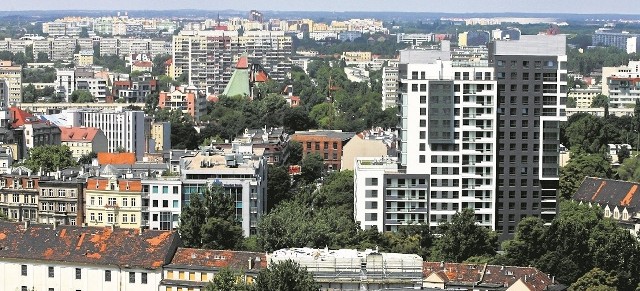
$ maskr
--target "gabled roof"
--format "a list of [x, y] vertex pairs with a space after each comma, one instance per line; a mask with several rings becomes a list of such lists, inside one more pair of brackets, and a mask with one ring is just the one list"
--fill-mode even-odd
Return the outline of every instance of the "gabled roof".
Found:
[[61, 142], [92, 142], [96, 136], [101, 130], [97, 128], [93, 127], [60, 127], [61, 133]]
[[168, 263], [178, 243], [179, 238], [176, 232], [147, 230], [141, 233], [139, 229], [130, 229], [70, 226], [34, 225], [26, 226], [20, 223], [0, 222], [0, 259], [11, 259], [77, 263], [95, 265], [112, 265], [129, 268], [157, 269]]
[[12, 118], [13, 116], [13, 121], [12, 125], [14, 128], [17, 127], [24, 125], [25, 123], [29, 123], [33, 122], [31, 120], [34, 116], [30, 113], [17, 107], [11, 107], [9, 108]]
[[135, 164], [136, 160], [135, 153], [111, 153], [103, 152], [101, 153], [97, 153], [97, 156], [99, 165], [130, 165]]
[[503, 288], [510, 287], [518, 281], [521, 281], [530, 291], [557, 290], [563, 290], [567, 287], [556, 282], [548, 275], [533, 267], [502, 266], [498, 265], [471, 264], [459, 263], [431, 262], [424, 262], [423, 267], [423, 278], [427, 278], [433, 275], [437, 275], [445, 284], [445, 288], [454, 288], [457, 286], [483, 286], [487, 288]]
[[149, 61], [135, 61], [137, 62], [133, 62], [133, 66], [138, 67], [142, 67], [151, 68], [153, 65], [153, 63]]
[[573, 196], [573, 199], [579, 201], [597, 203], [602, 205], [617, 206], [635, 208], [640, 206], [640, 183], [590, 177], [586, 177], [576, 192]]
[[178, 268], [201, 269], [210, 269], [229, 268], [246, 271], [258, 271], [267, 267], [266, 255], [263, 253], [239, 251], [221, 250], [196, 249], [192, 248], [178, 248], [171, 262], [168, 267]]

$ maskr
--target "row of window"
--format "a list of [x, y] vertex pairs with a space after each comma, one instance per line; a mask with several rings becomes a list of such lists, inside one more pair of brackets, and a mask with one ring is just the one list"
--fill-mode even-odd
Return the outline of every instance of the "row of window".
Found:
[[[307, 150], [311, 150], [312, 148], [312, 143], [315, 147], [315, 150], [320, 150], [321, 146], [321, 142], [306, 142], [306, 148]], [[322, 142], [323, 148], [324, 149], [326, 150], [329, 149], [329, 142]], [[333, 150], [337, 150], [338, 148], [338, 144], [337, 142], [333, 142], [332, 144], [332, 148]]]
[[42, 202], [41, 205], [41, 210], [44, 211], [53, 211], [56, 209], [55, 205], [57, 204], [57, 211], [62, 212], [67, 212], [67, 211], [75, 213], [77, 209], [76, 203], [62, 203], [46, 202]]
[[[55, 268], [52, 266], [48, 266], [48, 278], [55, 278]], [[104, 279], [107, 283], [111, 281], [111, 270], [104, 270]], [[75, 268], [75, 279], [78, 280], [82, 279], [82, 268]], [[141, 275], [140, 282], [143, 284], [147, 284], [148, 280], [147, 273], [141, 271]], [[28, 276], [28, 265], [21, 265], [21, 276]], [[129, 283], [136, 283], [136, 272], [129, 272]], [[50, 291], [53, 288], [49, 288]]]
[[[22, 186], [24, 184], [22, 184], [20, 179], [13, 179], [13, 180], [12, 184], [13, 188], [18, 188]], [[27, 188], [34, 188], [34, 181], [32, 180], [27, 180], [26, 187]], [[0, 179], [0, 187], [5, 187], [7, 186], [7, 182], [6, 179]]]
[[[76, 190], [74, 189], [66, 190], [68, 189], [58, 189], [57, 193], [58, 193], [57, 197], [63, 197], [67, 197], [67, 192], [69, 192], [69, 197], [75, 198], [76, 196]], [[56, 197], [54, 194], [55, 193], [54, 189], [41, 189], [41, 194], [39, 194], [43, 197]]]
[[[121, 198], [121, 205], [117, 205], [117, 198], [113, 197], [109, 197], [107, 201], [107, 205], [109, 206], [136, 207], [136, 198], [133, 197], [129, 198]], [[103, 206], [103, 197], [101, 196], [91, 196], [89, 200], [90, 200], [90, 205], [94, 205]], [[96, 205], [96, 201], [97, 199], [97, 203]]]
[[[136, 223], [137, 221], [137, 216], [134, 214], [122, 214], [121, 217], [121, 222], [124, 223]], [[97, 217], [95, 213], [91, 212], [90, 212], [89, 216], [90, 218], [90, 222], [103, 222], [103, 213], [97, 213]], [[107, 216], [107, 222], [110, 223], [115, 223], [115, 215], [112, 213], [108, 213]]]

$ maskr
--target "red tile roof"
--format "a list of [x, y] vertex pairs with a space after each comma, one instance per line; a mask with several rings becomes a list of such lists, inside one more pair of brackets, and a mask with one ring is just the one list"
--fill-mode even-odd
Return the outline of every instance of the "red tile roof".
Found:
[[9, 109], [11, 115], [13, 119], [12, 125], [14, 128], [17, 127], [24, 125], [25, 123], [29, 123], [33, 122], [33, 120], [34, 116], [30, 113], [17, 107], [10, 107]]
[[42, 225], [36, 224], [26, 227], [21, 223], [0, 222], [0, 258], [8, 259], [65, 262], [95, 265], [113, 265], [130, 268], [158, 269], [168, 263], [180, 240], [175, 232], [146, 230], [142, 233], [137, 229], [104, 228], [98, 227], [59, 226], [55, 229], [50, 225]]
[[134, 153], [113, 153], [103, 152], [101, 153], [97, 153], [97, 156], [99, 165], [130, 165], [135, 164], [136, 158]]
[[438, 276], [445, 282], [445, 287], [466, 286], [482, 286], [494, 288], [503, 287], [508, 287], [520, 280], [532, 291], [539, 291], [546, 290], [550, 286], [561, 286], [546, 274], [533, 267], [524, 267], [457, 263], [429, 262], [424, 262], [423, 267], [423, 277], [426, 278], [433, 274]]
[[61, 142], [92, 142], [96, 136], [101, 130], [97, 128], [93, 127], [66, 127], [62, 126], [64, 127], [60, 127], [61, 133]]
[[228, 268], [253, 271], [258, 271], [267, 267], [266, 255], [263, 253], [239, 251], [221, 250], [196, 249], [192, 248], [178, 248], [173, 258], [169, 267], [185, 267], [203, 269], [209, 269]]
[[135, 61], [137, 62], [133, 62], [133, 66], [140, 67], [144, 67], [151, 68], [153, 65], [153, 63], [148, 61]]
[[268, 75], [263, 71], [259, 71], [255, 76], [254, 81], [257, 82], [264, 82], [268, 81]]

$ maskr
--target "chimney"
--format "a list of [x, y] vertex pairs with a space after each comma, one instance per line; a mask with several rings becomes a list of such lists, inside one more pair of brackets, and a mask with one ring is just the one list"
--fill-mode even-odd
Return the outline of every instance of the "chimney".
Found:
[[58, 224], [57, 220], [54, 220], [53, 223], [53, 229], [56, 230], [57, 228], [57, 224]]
[[252, 269], [254, 265], [253, 257], [252, 259], [251, 257], [248, 261], [249, 265], [249, 269]]
[[30, 221], [26, 220], [28, 221], [24, 221], [24, 228], [27, 229], [28, 229], [30, 225]]
[[141, 226], [139, 230], [139, 235], [141, 236], [143, 234], [144, 230], [143, 226], [142, 228]]

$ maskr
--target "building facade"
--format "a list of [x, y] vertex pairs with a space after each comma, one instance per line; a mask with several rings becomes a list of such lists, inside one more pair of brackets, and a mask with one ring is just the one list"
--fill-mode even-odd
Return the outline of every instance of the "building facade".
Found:
[[112, 166], [107, 166], [103, 173], [106, 177], [92, 177], [87, 179], [85, 193], [86, 197], [85, 202], [85, 211], [86, 223], [90, 226], [111, 226], [121, 228], [141, 228], [142, 199], [141, 195], [142, 191], [142, 187], [140, 179], [130, 179], [118, 178], [114, 175], [117, 171], [110, 169]]
[[255, 148], [251, 145], [241, 145], [236, 143], [230, 148], [225, 149], [218, 147], [208, 147], [193, 155], [185, 156], [180, 159], [180, 170], [183, 193], [183, 206], [189, 205], [191, 195], [199, 195], [214, 184], [221, 186], [225, 192], [229, 193], [235, 197], [236, 205], [236, 218], [241, 224], [245, 236], [257, 234], [257, 223], [266, 212], [267, 198], [267, 162], [263, 154], [263, 149]]
[[179, 225], [179, 219], [182, 207], [182, 184], [179, 177], [159, 177], [157, 178], [148, 178], [142, 180], [142, 192], [141, 196], [142, 200], [142, 226], [154, 230], [171, 230], [176, 229]]
[[108, 148], [107, 146], [108, 142], [106, 137], [100, 129], [93, 127], [74, 127], [69, 126], [65, 127], [60, 127], [61, 133], [61, 144], [68, 146], [71, 151], [74, 158], [78, 159], [84, 155], [92, 153], [107, 152]]
[[5, 83], [6, 96], [8, 96], [8, 103], [4, 103], [3, 107], [5, 108], [11, 104], [16, 104], [22, 102], [22, 70], [21, 66], [13, 65], [10, 61], [0, 60], [0, 80], [5, 80], [4, 85]]
[[312, 153], [320, 155], [323, 159], [325, 171], [339, 171], [341, 166], [341, 161], [343, 153], [343, 147], [351, 138], [355, 136], [355, 133], [351, 132], [347, 132], [327, 130], [312, 130], [308, 131], [296, 131], [292, 136], [292, 140], [298, 142], [302, 145], [303, 158]]
[[548, 221], [553, 219], [557, 211], [557, 192], [559, 185], [559, 134], [561, 121], [566, 121], [567, 73], [566, 35], [537, 35], [535, 36], [522, 36], [518, 41], [495, 41], [490, 47], [490, 62], [495, 69], [498, 86], [497, 137], [498, 146], [497, 173], [497, 219], [496, 230], [502, 238], [511, 237], [519, 221], [526, 216], [536, 216]]
[[84, 195], [85, 183], [78, 180], [52, 180], [39, 181], [39, 195], [38, 202], [39, 206], [38, 217], [38, 222], [45, 224], [68, 225], [84, 225], [84, 204], [85, 206]]

